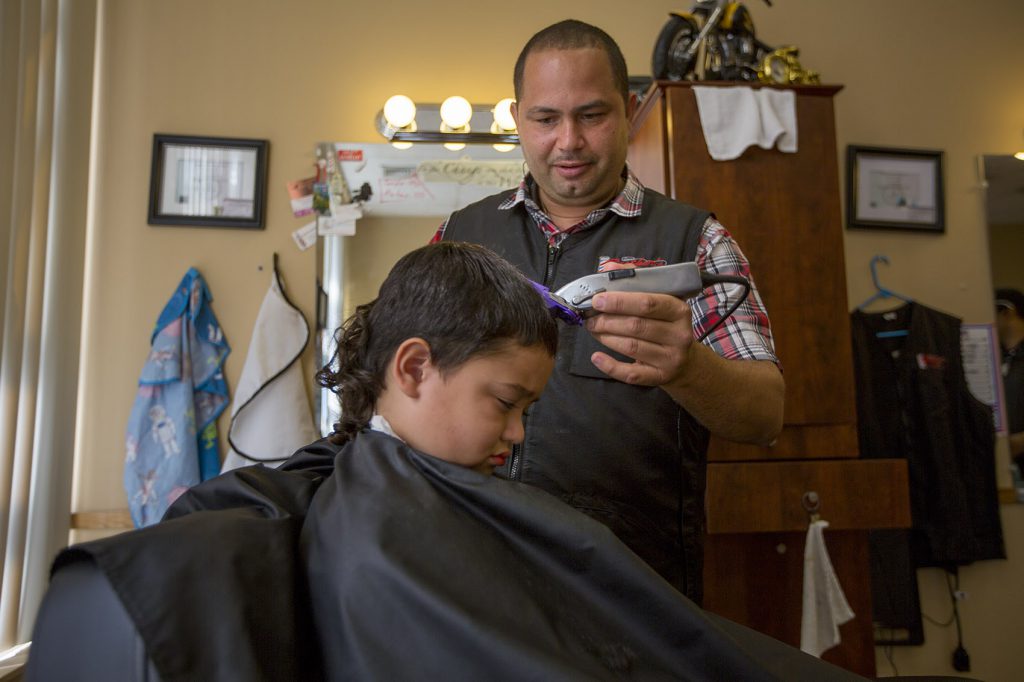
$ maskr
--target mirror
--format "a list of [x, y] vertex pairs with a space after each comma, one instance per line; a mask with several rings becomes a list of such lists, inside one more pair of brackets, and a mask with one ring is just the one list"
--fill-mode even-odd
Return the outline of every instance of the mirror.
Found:
[[[320, 143], [321, 156], [337, 155], [339, 167], [349, 188], [357, 188], [369, 183], [371, 196], [361, 206], [363, 217], [357, 220], [355, 235], [323, 234], [317, 239], [317, 281], [316, 368], [323, 367], [335, 350], [334, 332], [358, 306], [375, 298], [381, 284], [397, 260], [406, 253], [428, 243], [440, 225], [452, 212], [487, 196], [518, 186], [523, 174], [523, 157], [518, 146], [511, 149], [497, 149], [489, 145], [468, 145], [461, 149], [448, 149], [442, 144], [417, 143], [409, 149], [397, 149], [390, 144], [352, 143]], [[314, 387], [314, 403], [318, 427], [323, 435], [331, 434], [340, 414], [336, 396], [328, 390]]]
[[986, 184], [986, 212], [989, 234], [993, 284], [997, 287], [1010, 287], [1024, 290], [1024, 270], [1020, 262], [1021, 248], [1024, 244], [1024, 162], [1012, 155], [987, 155], [983, 157]]
[[[1024, 270], [1021, 260], [1024, 255], [1024, 161], [1012, 155], [986, 155], [982, 158], [986, 190], [986, 210], [993, 289], [1009, 288], [1024, 292]], [[1001, 346], [1014, 345], [1021, 349], [1021, 358], [1009, 360], [1010, 353], [1003, 353], [1003, 377], [1009, 436], [1011, 462], [1018, 463], [1013, 475], [1017, 502], [1024, 502], [1024, 482], [1021, 475], [1024, 462], [1024, 370], [1024, 341], [1020, 340], [1021, 327], [1003, 317], [1013, 313], [1008, 311], [997, 314], [997, 326]], [[1008, 375], [1014, 362], [1021, 366]]]

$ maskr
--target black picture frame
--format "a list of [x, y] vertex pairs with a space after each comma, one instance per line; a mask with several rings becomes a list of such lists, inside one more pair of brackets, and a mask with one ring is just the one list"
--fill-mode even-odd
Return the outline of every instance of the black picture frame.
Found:
[[264, 229], [268, 152], [268, 140], [166, 134], [158, 133], [153, 136], [152, 162], [148, 217], [148, 224], [253, 229]]
[[945, 219], [942, 151], [849, 145], [847, 149], [846, 180], [846, 205], [847, 227], [851, 229], [901, 230], [942, 234], [945, 230]]

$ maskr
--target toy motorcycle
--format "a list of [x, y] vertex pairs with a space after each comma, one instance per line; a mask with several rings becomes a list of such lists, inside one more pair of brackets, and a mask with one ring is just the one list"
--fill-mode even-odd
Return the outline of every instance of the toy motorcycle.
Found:
[[818, 72], [804, 69], [797, 59], [799, 52], [795, 46], [784, 46], [772, 52], [763, 58], [760, 67], [759, 78], [760, 82], [782, 85], [805, 84], [817, 84], [821, 82]]
[[[652, 76], [656, 79], [679, 80], [726, 80], [757, 81], [763, 68], [763, 60], [774, 50], [757, 40], [752, 19], [744, 4], [722, 0], [697, 0], [690, 13], [671, 13], [671, 18], [663, 27], [656, 42], [652, 58]], [[771, 6], [771, 0], [764, 0], [767, 5]]]

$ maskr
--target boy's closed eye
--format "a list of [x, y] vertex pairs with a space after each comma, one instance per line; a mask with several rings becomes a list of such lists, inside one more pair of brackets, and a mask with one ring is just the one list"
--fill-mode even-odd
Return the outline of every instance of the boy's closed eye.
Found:
[[539, 399], [533, 392], [517, 384], [500, 384], [492, 394], [495, 399], [504, 411], [511, 411], [521, 406], [524, 413]]
[[502, 407], [505, 411], [510, 411], [516, 407], [516, 403], [505, 399], [500, 398], [496, 398], [497, 401]]
[[511, 411], [521, 406], [523, 414], [527, 414], [529, 410], [537, 401], [533, 400], [525, 399], [511, 400], [499, 397], [496, 397], [496, 400], [505, 411]]

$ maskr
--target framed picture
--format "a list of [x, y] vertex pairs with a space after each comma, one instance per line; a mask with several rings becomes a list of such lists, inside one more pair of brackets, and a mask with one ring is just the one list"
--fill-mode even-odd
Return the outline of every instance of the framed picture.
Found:
[[261, 230], [264, 226], [268, 146], [267, 140], [224, 138], [154, 134], [148, 220], [148, 224], [247, 228]]
[[945, 228], [942, 159], [942, 151], [892, 149], [849, 145], [847, 149], [847, 228], [893, 229], [943, 233]]

